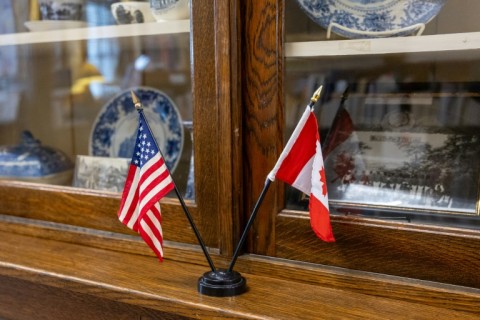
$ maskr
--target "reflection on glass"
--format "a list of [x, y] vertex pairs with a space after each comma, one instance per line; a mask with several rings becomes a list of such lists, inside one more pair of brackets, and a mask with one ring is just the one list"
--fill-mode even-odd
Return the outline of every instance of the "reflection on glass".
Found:
[[[413, 215], [420, 215], [422, 219], [431, 214], [444, 215], [474, 216], [479, 214], [480, 150], [480, 99], [478, 93], [480, 82], [401, 83], [383, 76], [371, 83], [332, 77], [324, 77], [325, 88], [321, 103], [317, 108], [325, 163], [330, 204], [339, 212], [356, 213], [376, 215], [381, 211], [390, 215], [411, 219]], [[287, 206], [291, 208], [305, 208], [309, 200], [293, 190], [288, 190]], [[298, 110], [298, 104], [290, 104], [287, 108], [287, 113], [296, 114], [293, 110]], [[301, 83], [316, 83], [305, 81]], [[316, 84], [311, 86], [312, 91]]]
[[184, 125], [185, 127], [189, 132], [189, 134], [191, 142], [191, 154], [189, 167], [189, 171], [187, 181], [187, 185], [185, 195], [185, 199], [195, 199], [195, 192], [194, 171], [194, 156], [193, 141], [194, 143], [193, 136], [193, 122], [189, 121], [184, 121]]
[[[60, 151], [76, 163], [74, 176], [60, 184], [86, 188], [118, 192], [125, 160], [132, 155], [118, 154], [95, 154], [90, 147], [92, 139], [98, 137], [93, 131], [104, 108], [112, 103], [113, 99], [123, 92], [145, 88], [151, 91], [162, 91], [178, 109], [176, 115], [180, 124], [177, 131], [183, 132], [182, 121], [192, 122], [191, 84], [190, 75], [190, 34], [182, 29], [180, 33], [164, 34], [165, 29], [159, 29], [160, 34], [151, 34], [151, 25], [139, 24], [135, 26], [136, 34], [125, 35], [125, 26], [117, 26], [110, 7], [114, 1], [86, 0], [82, 20], [88, 24], [88, 33], [85, 28], [74, 30], [53, 29], [40, 33], [27, 30], [23, 25], [28, 21], [44, 22], [40, 17], [38, 8], [31, 7], [34, 14], [30, 14], [23, 1], [6, 1], [16, 5], [1, 13], [16, 11], [0, 25], [0, 146], [16, 146], [21, 144], [21, 132], [28, 130], [44, 145]], [[161, 132], [158, 143], [169, 150], [167, 157], [175, 151], [178, 162], [170, 169], [181, 193], [187, 192], [187, 182], [191, 167], [192, 143], [190, 132], [179, 135], [180, 139], [175, 146], [167, 133], [171, 131], [173, 120], [165, 110], [155, 106], [154, 114], [148, 117], [153, 131]], [[116, 113], [109, 114], [111, 123], [126, 123], [130, 114], [136, 115], [133, 105], [127, 98]], [[107, 128], [101, 132], [101, 140], [127, 141], [128, 137], [118, 135], [111, 138], [112, 128]], [[7, 41], [18, 41], [3, 35], [20, 32], [29, 32], [21, 36], [18, 44], [2, 45]], [[17, 14], [21, 7], [26, 14]], [[67, 35], [75, 35], [75, 39], [68, 39]], [[152, 101], [156, 106], [162, 101]], [[125, 112], [129, 107], [134, 112]], [[14, 176], [8, 179], [20, 179]]]
[[[299, 50], [292, 54], [287, 51], [285, 88], [286, 96], [286, 127], [285, 138], [289, 137], [310, 95], [320, 84], [324, 84], [324, 92], [316, 108], [326, 169], [330, 206], [333, 214], [353, 214], [390, 219], [471, 227], [480, 227], [480, 94], [480, 77], [479, 58], [468, 49], [451, 52], [431, 50], [429, 44], [432, 39], [439, 39], [437, 35], [469, 32], [477, 38], [480, 29], [477, 20], [456, 1], [448, 1], [435, 19], [430, 22], [422, 36], [398, 39], [413, 46], [404, 53], [402, 47], [391, 48], [388, 39], [348, 40], [338, 37], [327, 40], [325, 30], [305, 19], [305, 14], [294, 5], [288, 4], [286, 19], [286, 42]], [[287, 208], [308, 210], [308, 197], [287, 187], [286, 194]], [[304, 41], [315, 41], [316, 53], [308, 56], [308, 46], [297, 46]], [[321, 48], [336, 48], [323, 56]], [[467, 1], [472, 5], [480, 9], [480, 2]], [[464, 17], [455, 23], [451, 20], [460, 16]]]

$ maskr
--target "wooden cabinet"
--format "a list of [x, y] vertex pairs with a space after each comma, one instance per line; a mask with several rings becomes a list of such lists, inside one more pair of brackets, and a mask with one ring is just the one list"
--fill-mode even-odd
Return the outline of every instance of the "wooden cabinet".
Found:
[[[141, 86], [162, 91], [171, 98], [184, 122], [193, 122], [192, 141], [188, 127], [183, 128], [182, 141], [176, 143], [183, 144], [183, 151], [175, 155], [178, 164], [173, 173], [181, 193], [185, 194], [190, 165], [195, 167], [195, 198], [187, 201], [209, 247], [231, 252], [234, 243], [231, 218], [233, 193], [232, 158], [235, 123], [231, 111], [238, 107], [236, 101], [230, 99], [231, 86], [227, 82], [214, 79], [230, 77], [230, 54], [226, 55], [225, 61], [219, 61], [217, 50], [230, 52], [229, 15], [216, 20], [213, 6], [196, 1], [192, 6], [192, 15], [196, 19], [127, 25], [116, 25], [110, 13], [109, 4], [90, 1], [86, 2], [87, 20], [92, 26], [81, 28], [27, 32], [24, 27], [17, 27], [18, 32], [0, 35], [0, 43], [5, 55], [4, 63], [15, 63], [15, 71], [10, 72], [17, 80], [5, 89], [10, 98], [5, 98], [2, 107], [6, 117], [0, 126], [2, 145], [15, 145], [20, 143], [20, 133], [27, 129], [46, 146], [58, 149], [79, 166], [78, 156], [98, 156], [92, 148], [95, 133], [94, 128], [115, 96]], [[21, 177], [2, 181], [2, 213], [23, 217], [129, 234], [128, 230], [119, 225], [115, 213], [118, 209], [120, 193], [72, 187], [76, 176], [60, 186], [41, 183], [24, 182]], [[162, 205], [167, 240], [195, 244], [196, 240], [177, 200], [172, 195]], [[87, 77], [98, 76], [90, 83], [79, 85], [80, 81], [88, 81]], [[112, 152], [111, 157], [118, 157], [118, 153]]]
[[[401, 129], [380, 127], [373, 130], [374, 122], [381, 125], [382, 118], [375, 120], [378, 104], [386, 115], [390, 102], [402, 111], [398, 98], [415, 99], [427, 98], [427, 102], [416, 107], [433, 119], [439, 115], [442, 108], [444, 120], [435, 130], [453, 135], [467, 132], [473, 144], [469, 151], [463, 151], [468, 161], [454, 165], [447, 156], [429, 160], [430, 167], [441, 167], [460, 175], [463, 170], [478, 170], [478, 128], [478, 120], [475, 86], [480, 78], [476, 66], [478, 62], [478, 24], [457, 1], [448, 1], [436, 19], [429, 23], [423, 36], [368, 39], [345, 39], [338, 36], [327, 41], [326, 31], [311, 21], [295, 2], [271, 1], [266, 4], [258, 4], [251, 1], [242, 6], [245, 19], [244, 104], [246, 108], [244, 126], [246, 205], [252, 207], [261, 191], [265, 177], [274, 165], [289, 134], [317, 86], [324, 83], [324, 96], [317, 108], [321, 135], [328, 135], [335, 113], [341, 101], [343, 90], [349, 85], [349, 97], [345, 105], [353, 119], [354, 132], [371, 130], [384, 137], [413, 137], [415, 133], [428, 131], [417, 114], [412, 116], [416, 126]], [[463, 196], [472, 188], [477, 190], [470, 199], [468, 211], [454, 210], [454, 206], [418, 205], [401, 199], [401, 193], [393, 193], [393, 200], [378, 194], [379, 189], [363, 187], [361, 194], [344, 198], [334, 194], [338, 185], [332, 184], [329, 189], [333, 229], [338, 241], [334, 244], [324, 243], [317, 239], [310, 230], [307, 205], [291, 198], [297, 195], [280, 183], [266, 197], [252, 232], [249, 250], [254, 253], [373, 272], [454, 284], [478, 288], [478, 233], [479, 227], [478, 204], [478, 173], [456, 190]], [[446, 114], [459, 113], [464, 107], [476, 114], [469, 121], [468, 116], [456, 125], [451, 125]], [[387, 151], [382, 154], [363, 153], [365, 162], [377, 156], [382, 165], [397, 162]], [[455, 101], [454, 105], [445, 106], [445, 101]], [[427, 172], [426, 166], [414, 172]], [[463, 16], [462, 22], [452, 18]], [[397, 88], [389, 92], [388, 85]], [[371, 129], [365, 129], [367, 121]]]
[[[326, 41], [323, 29], [309, 21], [294, 1], [223, 1], [191, 0], [191, 20], [131, 25], [103, 25], [77, 29], [0, 34], [0, 48], [21, 52], [18, 58], [23, 97], [13, 122], [0, 122], [0, 142], [13, 144], [27, 124], [43, 143], [65, 151], [72, 159], [88, 153], [89, 132], [104, 102], [90, 103], [88, 113], [80, 108], [85, 101], [71, 94], [61, 122], [56, 108], [61, 105], [52, 88], [65, 87], [70, 91], [81, 70], [73, 67], [91, 56], [106, 69], [112, 61], [107, 54], [114, 54], [115, 71], [110, 74], [111, 79], [165, 90], [174, 100], [185, 120], [193, 122], [193, 145], [186, 132], [182, 160], [173, 175], [184, 193], [192, 151], [194, 156], [195, 198], [186, 202], [218, 268], [227, 266], [250, 212], [297, 119], [299, 107], [304, 108], [316, 84], [325, 84], [324, 96], [316, 107], [323, 140], [332, 125], [331, 111], [337, 108], [343, 92], [331, 89], [346, 84], [350, 85], [349, 102], [419, 95], [417, 91], [372, 92], [365, 89], [371, 79], [401, 71], [403, 84], [414, 74], [418, 84], [464, 83], [469, 90], [454, 93], [459, 97], [478, 98], [473, 86], [478, 80], [479, 25], [457, 29], [436, 19], [420, 37], [351, 40], [338, 38]], [[343, 201], [331, 196], [331, 219], [337, 243], [323, 243], [311, 232], [308, 213], [302, 201], [284, 183], [274, 182], [266, 196], [235, 269], [247, 277], [249, 292], [226, 302], [196, 294], [196, 280], [208, 267], [177, 198], [167, 197], [161, 200], [166, 260], [161, 266], [141, 239], [117, 220], [120, 193], [14, 180], [0, 180], [0, 232], [4, 238], [0, 258], [0, 303], [16, 300], [9, 292], [18, 284], [17, 294], [32, 292], [47, 296], [49, 306], [60, 296], [67, 309], [73, 306], [106, 306], [109, 316], [116, 314], [195, 318], [228, 317], [298, 317], [298, 311], [306, 308], [305, 318], [316, 318], [324, 311], [362, 317], [402, 317], [409, 311], [421, 318], [429, 316], [475, 318], [480, 303], [478, 199], [474, 211], [467, 215], [426, 208]], [[449, 20], [466, 11], [453, 5], [445, 7], [438, 18]], [[444, 85], [440, 91], [421, 92], [420, 98], [431, 101], [446, 94]], [[325, 298], [326, 303], [316, 310], [318, 303], [308, 292]], [[151, 57], [155, 63], [141, 67], [143, 57]], [[478, 122], [473, 119], [470, 124], [478, 136]], [[30, 313], [18, 313], [18, 318], [28, 318]], [[112, 42], [116, 47], [102, 48], [103, 44]], [[45, 307], [41, 314], [54, 315]], [[104, 91], [111, 97], [119, 91]], [[15, 317], [14, 313], [3, 313], [5, 317]], [[9, 94], [19, 87], [10, 85]], [[471, 187], [478, 190], [478, 180]], [[28, 300], [35, 301], [35, 293]]]

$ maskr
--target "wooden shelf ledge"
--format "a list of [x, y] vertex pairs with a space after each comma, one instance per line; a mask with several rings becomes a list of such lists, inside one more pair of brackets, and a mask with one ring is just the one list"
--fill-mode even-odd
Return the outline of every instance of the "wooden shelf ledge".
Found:
[[[348, 290], [340, 290], [317, 285], [269, 277], [267, 272], [263, 275], [242, 273], [247, 279], [249, 290], [243, 295], [227, 298], [216, 298], [198, 294], [196, 288], [198, 278], [207, 270], [205, 266], [176, 261], [168, 260], [161, 264], [153, 257], [97, 248], [59, 241], [0, 231], [0, 311], [0, 317], [22, 319], [22, 311], [17, 309], [13, 315], [12, 308], [16, 303], [25, 304], [24, 298], [28, 296], [36, 285], [43, 294], [42, 300], [47, 301], [46, 292], [55, 296], [56, 309], [62, 309], [63, 304], [68, 305], [76, 301], [80, 306], [88, 301], [93, 310], [98, 310], [95, 300], [87, 297], [95, 297], [103, 301], [111, 301], [124, 307], [129, 306], [151, 315], [163, 314], [178, 317], [205, 319], [239, 318], [246, 319], [286, 319], [291, 318], [314, 319], [325, 317], [332, 318], [348, 318], [389, 319], [404, 318], [408, 315], [420, 319], [478, 319], [478, 314], [387, 298], [372, 296]], [[16, 293], [21, 294], [21, 288], [25, 287], [26, 296], [13, 296], [8, 284], [14, 287]], [[59, 295], [58, 292], [71, 292], [76, 298], [68, 303], [60, 297], [69, 298], [68, 294]], [[49, 310], [35, 310], [40, 314]], [[242, 261], [240, 265], [246, 266], [247, 261]], [[53, 292], [44, 288], [54, 288]]]

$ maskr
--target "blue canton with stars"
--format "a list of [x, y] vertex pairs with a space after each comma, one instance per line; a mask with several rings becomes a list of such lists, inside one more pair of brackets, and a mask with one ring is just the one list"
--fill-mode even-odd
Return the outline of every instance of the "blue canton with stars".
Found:
[[156, 142], [155, 142], [152, 134], [149, 129], [144, 116], [143, 112], [139, 112], [139, 125], [137, 137], [134, 152], [132, 159], [132, 164], [137, 166], [141, 168], [145, 164], [153, 157], [159, 152]]

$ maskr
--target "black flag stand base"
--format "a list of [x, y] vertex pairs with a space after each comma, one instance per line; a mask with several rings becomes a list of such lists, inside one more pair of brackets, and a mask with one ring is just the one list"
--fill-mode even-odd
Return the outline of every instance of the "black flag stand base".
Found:
[[[212, 271], [204, 273], [204, 275], [198, 279], [198, 293], [211, 296], [224, 297], [235, 296], [243, 293], [247, 290], [246, 283], [246, 279], [239, 273], [232, 270], [240, 253], [241, 248], [245, 242], [248, 232], [251, 227], [260, 207], [272, 181], [267, 178], [263, 189], [255, 205], [238, 243], [229, 266], [228, 269], [218, 269], [212, 268]], [[320, 86], [313, 95], [309, 104], [309, 108], [313, 108], [314, 104], [318, 101], [323, 86]]]
[[235, 296], [243, 293], [247, 290], [246, 283], [246, 279], [239, 273], [233, 270], [233, 268], [243, 245], [245, 241], [249, 230], [257, 214], [259, 207], [265, 196], [271, 183], [271, 181], [267, 179], [263, 189], [248, 221], [237, 246], [229, 266], [228, 269], [219, 269], [205, 273], [202, 277], [199, 278], [198, 285], [198, 291], [199, 293], [211, 296], [222, 297]]
[[209, 296], [224, 297], [236, 296], [245, 292], [247, 288], [246, 285], [246, 279], [240, 275], [241, 274], [235, 271], [230, 271], [223, 269], [219, 269], [219, 270], [207, 272], [198, 280], [198, 292]]

